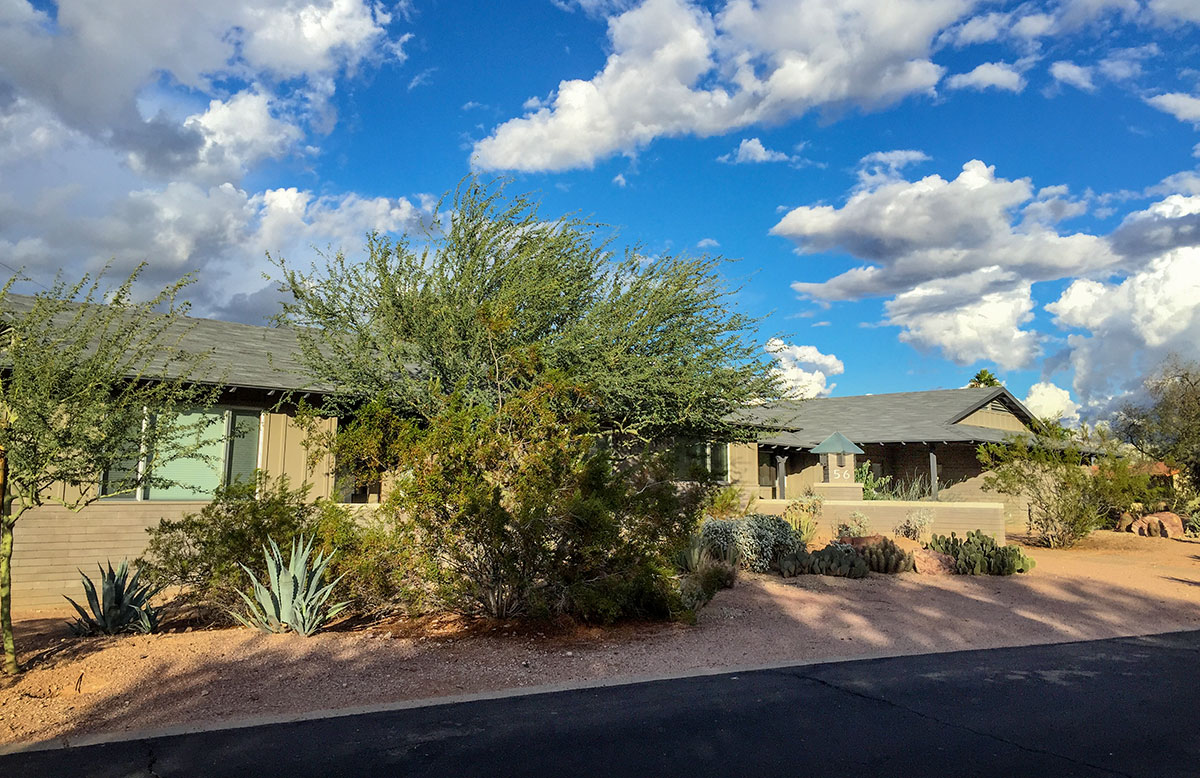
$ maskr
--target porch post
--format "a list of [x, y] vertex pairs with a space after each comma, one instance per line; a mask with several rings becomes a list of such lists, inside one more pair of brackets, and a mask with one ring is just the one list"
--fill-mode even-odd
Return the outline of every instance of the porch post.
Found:
[[776, 453], [775, 457], [777, 469], [777, 499], [786, 499], [786, 470], [787, 456]]
[[937, 458], [933, 444], [930, 444], [929, 461], [930, 472], [931, 494], [932, 498], [936, 500], [938, 497], [938, 473]]

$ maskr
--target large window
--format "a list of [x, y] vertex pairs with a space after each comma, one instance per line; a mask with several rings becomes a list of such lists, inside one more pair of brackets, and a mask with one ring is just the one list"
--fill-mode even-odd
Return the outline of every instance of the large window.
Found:
[[[210, 422], [204, 429], [196, 457], [175, 459], [160, 466], [154, 476], [172, 481], [172, 486], [160, 488], [147, 486], [137, 492], [111, 495], [113, 499], [156, 500], [199, 500], [209, 498], [221, 484], [252, 480], [258, 464], [261, 419], [259, 410], [231, 408], [218, 408], [181, 415], [179, 421], [182, 427], [206, 420]], [[143, 455], [131, 458], [105, 475], [102, 489], [107, 494], [113, 491], [134, 472], [151, 466]]]
[[729, 443], [694, 443], [678, 446], [675, 450], [675, 460], [676, 476], [682, 480], [694, 480], [706, 473], [716, 481], [729, 482]]

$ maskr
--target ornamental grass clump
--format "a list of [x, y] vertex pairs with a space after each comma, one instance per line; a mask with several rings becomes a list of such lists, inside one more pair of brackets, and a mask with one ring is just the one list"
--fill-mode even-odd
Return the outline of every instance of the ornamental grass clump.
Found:
[[76, 635], [85, 636], [97, 634], [114, 635], [125, 633], [152, 633], [157, 631], [159, 622], [158, 610], [149, 605], [149, 600], [158, 593], [159, 589], [140, 581], [140, 571], [136, 572], [130, 580], [128, 561], [123, 559], [116, 570], [108, 563], [107, 570], [100, 565], [101, 587], [99, 596], [92, 580], [80, 571], [82, 583], [91, 614], [69, 597], [65, 597], [81, 616], [69, 625]]
[[309, 563], [313, 542], [302, 537], [293, 540], [290, 559], [285, 564], [278, 546], [272, 538], [269, 549], [263, 548], [268, 578], [267, 584], [260, 583], [249, 568], [242, 566], [252, 583], [253, 597], [239, 591], [248, 609], [245, 615], [231, 611], [232, 617], [245, 626], [271, 633], [295, 632], [306, 637], [315, 633], [326, 623], [345, 609], [349, 603], [344, 601], [327, 607], [326, 603], [340, 578], [322, 586], [322, 578], [332, 556], [320, 553]]

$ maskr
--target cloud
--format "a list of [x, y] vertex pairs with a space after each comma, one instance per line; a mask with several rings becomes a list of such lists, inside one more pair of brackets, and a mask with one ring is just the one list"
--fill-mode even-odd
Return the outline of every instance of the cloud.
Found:
[[785, 162], [790, 160], [790, 156], [786, 153], [766, 148], [759, 139], [755, 137], [742, 140], [739, 145], [734, 151], [718, 157], [718, 161], [735, 164], [774, 162]]
[[952, 89], [963, 89], [967, 88], [980, 91], [990, 88], [994, 88], [1019, 93], [1024, 89], [1026, 83], [1021, 73], [1010, 64], [999, 62], [982, 63], [969, 72], [951, 76], [947, 81], [947, 86]]
[[[301, 6], [287, 0], [267, 0], [252, 4], [223, 0], [177, 6], [121, 0], [97, 4], [81, 0], [61, 0], [53, 17], [22, 0], [8, 3], [0, 27], [0, 71], [7, 86], [23, 99], [41, 107], [57, 121], [107, 147], [130, 154], [143, 171], [166, 176], [178, 171], [199, 170], [202, 178], [212, 169], [213, 159], [227, 154], [232, 170], [250, 146], [277, 141], [279, 124], [248, 126], [231, 135], [237, 148], [221, 151], [216, 147], [235, 129], [227, 124], [221, 132], [205, 134], [206, 124], [189, 109], [198, 96], [224, 105], [226, 111], [261, 111], [255, 100], [268, 105], [275, 123], [324, 125], [329, 119], [328, 99], [337, 75], [351, 72], [366, 61], [403, 57], [402, 45], [406, 37], [391, 39], [386, 29], [392, 17], [368, 0], [313, 0]], [[271, 133], [264, 139], [251, 138], [254, 127]], [[226, 91], [243, 92], [226, 102]], [[223, 110], [209, 102], [209, 112]]]
[[1032, 385], [1024, 401], [1024, 405], [1036, 416], [1043, 419], [1056, 419], [1068, 425], [1074, 425], [1079, 422], [1081, 405], [1073, 400], [1069, 391], [1058, 386], [1051, 382], [1039, 382]]
[[957, 178], [948, 181], [935, 174], [913, 182], [883, 178], [855, 191], [841, 208], [829, 205], [803, 206], [788, 212], [770, 232], [794, 240], [800, 253], [843, 252], [867, 262], [826, 281], [795, 283], [792, 287], [805, 296], [826, 300], [847, 300], [895, 294], [928, 283], [1000, 266], [1030, 281], [1049, 280], [1111, 267], [1120, 260], [1102, 239], [1086, 234], [1063, 235], [1039, 220], [1017, 220], [1017, 209], [1062, 197], [1058, 189], [1045, 190], [1035, 195], [1030, 179], [1008, 180], [996, 177], [994, 169], [975, 159], [965, 164]]
[[623, 174], [618, 174], [612, 178], [612, 183], [620, 188], [625, 188], [627, 185], [627, 180]]
[[704, 249], [709, 248], [716, 248], [720, 246], [719, 242], [715, 239], [711, 238], [703, 238], [696, 244], [698, 248]]
[[1170, 250], [1152, 259], [1139, 270], [1116, 282], [1085, 279], [1073, 281], [1059, 298], [1045, 307], [1059, 327], [1075, 331], [1068, 335], [1068, 364], [1074, 372], [1075, 395], [1099, 404], [1116, 395], [1137, 390], [1143, 378], [1172, 353], [1188, 359], [1196, 358], [1200, 332], [1200, 247], [1190, 246]]
[[1191, 176], [1187, 179], [1172, 177], [1176, 186], [1190, 185], [1194, 187], [1192, 195], [1173, 194], [1141, 211], [1128, 214], [1110, 236], [1110, 241], [1115, 251], [1132, 258], [1140, 259], [1177, 248], [1191, 246], [1200, 246], [1200, 177]]
[[711, 136], [762, 123], [780, 122], [819, 109], [835, 114], [849, 109], [876, 110], [915, 94], [931, 94], [944, 71], [930, 60], [933, 42], [939, 31], [964, 16], [970, 5], [966, 0], [897, 0], [832, 4], [824, 0], [730, 0], [717, 12], [680, 0], [648, 0], [608, 21], [611, 52], [603, 68], [589, 79], [563, 80], [546, 104], [539, 100], [526, 115], [508, 120], [473, 147], [473, 166], [486, 170], [553, 171], [594, 166], [597, 160], [619, 153], [633, 153], [658, 138], [685, 135]]
[[996, 268], [989, 268], [977, 273], [948, 280], [924, 283], [900, 294], [885, 303], [889, 324], [903, 328], [898, 339], [922, 350], [938, 350], [947, 358], [961, 365], [968, 365], [982, 360], [1010, 369], [1027, 367], [1040, 353], [1037, 334], [1022, 328], [1033, 319], [1034, 304], [1028, 283], [1014, 283], [1013, 277]]
[[828, 377], [843, 374], [845, 369], [843, 362], [834, 355], [821, 353], [815, 346], [789, 344], [777, 338], [771, 338], [764, 347], [767, 352], [773, 355], [777, 363], [773, 370], [782, 379], [787, 396], [799, 399], [827, 396], [837, 385], [828, 383]]
[[1147, 103], [1156, 108], [1173, 116], [1178, 120], [1200, 125], [1200, 97], [1193, 96], [1185, 93], [1163, 93], [1146, 99]]
[[1080, 66], [1068, 61], [1057, 61], [1050, 66], [1050, 73], [1057, 83], [1067, 84], [1083, 91], [1090, 92], [1095, 91], [1096, 87], [1092, 79], [1092, 72], [1091, 68]]

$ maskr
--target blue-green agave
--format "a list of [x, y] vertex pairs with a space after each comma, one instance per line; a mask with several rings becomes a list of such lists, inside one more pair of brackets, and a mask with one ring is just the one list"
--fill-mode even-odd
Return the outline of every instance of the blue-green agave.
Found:
[[80, 570], [82, 583], [91, 614], [69, 597], [65, 597], [81, 616], [69, 625], [76, 635], [104, 634], [109, 635], [132, 632], [145, 633], [156, 632], [159, 624], [158, 610], [149, 605], [149, 600], [161, 590], [140, 582], [140, 571], [136, 572], [130, 580], [128, 561], [123, 559], [115, 571], [109, 561], [107, 570], [99, 564], [101, 587], [99, 596], [91, 579]]
[[290, 558], [285, 564], [279, 548], [273, 539], [269, 539], [270, 548], [263, 548], [268, 578], [266, 585], [259, 582], [249, 568], [242, 566], [250, 578], [253, 588], [252, 596], [239, 591], [248, 608], [247, 615], [230, 613], [236, 620], [245, 626], [272, 633], [292, 631], [304, 636], [310, 636], [347, 607], [349, 602], [342, 602], [326, 607], [331, 592], [342, 577], [322, 586], [322, 577], [332, 557], [320, 552], [309, 565], [313, 540], [306, 541], [303, 536], [293, 540]]

